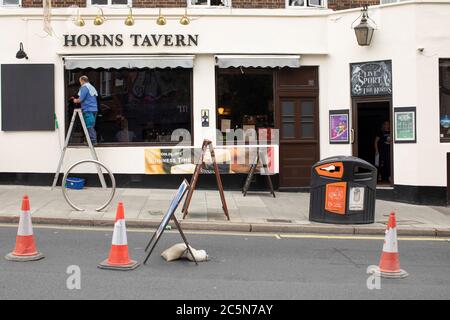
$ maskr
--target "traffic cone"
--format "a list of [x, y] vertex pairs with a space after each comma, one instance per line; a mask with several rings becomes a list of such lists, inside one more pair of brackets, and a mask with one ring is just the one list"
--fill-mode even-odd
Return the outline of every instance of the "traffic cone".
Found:
[[29, 199], [27, 195], [24, 195], [22, 202], [21, 211], [15, 247], [14, 251], [5, 256], [6, 259], [12, 261], [17, 261], [22, 262], [39, 260], [44, 258], [43, 254], [37, 251], [34, 239], [31, 216], [30, 212], [30, 204]]
[[109, 254], [109, 258], [100, 263], [98, 267], [102, 269], [121, 270], [125, 271], [130, 270], [136, 269], [139, 265], [139, 263], [129, 258], [128, 246], [127, 241], [126, 227], [124, 213], [124, 207], [122, 202], [119, 202], [116, 214], [116, 222], [115, 222], [111, 249]]
[[397, 229], [396, 222], [395, 213], [391, 212], [387, 226], [384, 244], [380, 261], [379, 266], [379, 270], [381, 277], [395, 279], [399, 279], [407, 277], [408, 273], [400, 268], [399, 255], [398, 250]]

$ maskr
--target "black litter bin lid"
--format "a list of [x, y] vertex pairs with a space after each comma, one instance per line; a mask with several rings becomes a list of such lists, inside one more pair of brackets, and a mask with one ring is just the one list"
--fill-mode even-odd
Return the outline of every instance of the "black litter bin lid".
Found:
[[331, 156], [333, 157], [326, 158], [321, 160], [314, 165], [314, 167], [315, 167], [329, 163], [340, 162], [352, 162], [362, 164], [366, 166], [372, 167], [375, 168], [373, 165], [366, 161], [357, 157], [351, 156]]

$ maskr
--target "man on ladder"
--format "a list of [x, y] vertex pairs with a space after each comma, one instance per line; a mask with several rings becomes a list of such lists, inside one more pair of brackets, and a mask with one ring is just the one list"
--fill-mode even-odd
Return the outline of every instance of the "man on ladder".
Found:
[[81, 105], [83, 116], [89, 135], [89, 137], [93, 145], [97, 145], [97, 135], [95, 129], [96, 118], [98, 110], [98, 106], [97, 99], [98, 95], [97, 91], [94, 86], [91, 85], [87, 76], [84, 75], [79, 78], [80, 86], [81, 86], [78, 94], [79, 98], [73, 98], [73, 102]]
[[[95, 125], [98, 109], [97, 98], [98, 94], [96, 89], [90, 84], [87, 76], [81, 76], [79, 80], [81, 86], [78, 94], [79, 98], [72, 98], [73, 103], [81, 104], [81, 110], [78, 108], [74, 110], [66, 137], [65, 142], [58, 165], [54, 178], [52, 186], [52, 190], [56, 186], [63, 162], [66, 150], [67, 150], [77, 114], [79, 116], [84, 134], [93, 159], [99, 161], [94, 147], [97, 143], [97, 135], [95, 129]], [[100, 166], [97, 166], [97, 170], [102, 188], [106, 188], [106, 183]]]

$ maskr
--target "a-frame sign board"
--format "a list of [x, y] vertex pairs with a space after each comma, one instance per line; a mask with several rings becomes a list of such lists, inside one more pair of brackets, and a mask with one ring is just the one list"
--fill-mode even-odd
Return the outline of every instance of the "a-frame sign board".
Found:
[[182, 211], [183, 213], [183, 219], [187, 216], [189, 207], [199, 176], [204, 165], [204, 157], [207, 149], [209, 149], [213, 163], [214, 170], [220, 195], [221, 199], [222, 205], [223, 210], [228, 220], [230, 220], [222, 183], [220, 175], [218, 166], [216, 161], [214, 149], [211, 141], [207, 140], [204, 140], [202, 145], [200, 158], [200, 162], [196, 166], [195, 170], [191, 179], [190, 186]]
[[178, 189], [176, 194], [171, 203], [167, 212], [163, 218], [159, 226], [146, 246], [145, 251], [147, 254], [143, 264], [146, 264], [150, 256], [157, 244], [166, 227], [171, 219], [175, 222], [176, 227], [179, 232], [191, 255], [197, 266], [198, 264], [195, 257], [192, 252], [191, 248], [185, 236], [177, 219], [176, 220], [175, 212], [186, 192], [189, 188], [189, 184], [185, 179]]
[[[269, 190], [274, 198], [276, 197], [270, 175], [268, 174], [269, 169], [267, 165], [267, 158], [265, 154], [266, 153], [261, 153], [259, 149], [258, 151], [254, 161], [251, 166], [247, 177], [242, 191], [244, 197], [246, 196], [254, 176], [257, 166], [260, 165], [266, 172], [265, 171], [266, 182], [269, 189]], [[261, 160], [261, 156], [264, 158], [262, 162]]]

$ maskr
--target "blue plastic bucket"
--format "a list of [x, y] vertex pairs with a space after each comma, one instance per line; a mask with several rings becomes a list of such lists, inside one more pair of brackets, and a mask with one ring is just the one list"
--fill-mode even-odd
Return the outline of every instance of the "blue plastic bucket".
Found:
[[79, 178], [75, 178], [67, 178], [66, 181], [66, 188], [79, 190], [84, 188], [85, 184], [85, 179]]

